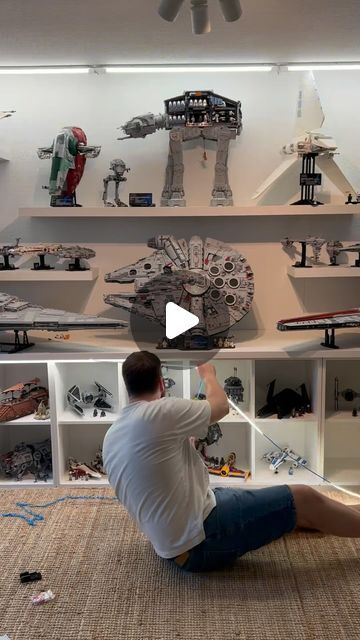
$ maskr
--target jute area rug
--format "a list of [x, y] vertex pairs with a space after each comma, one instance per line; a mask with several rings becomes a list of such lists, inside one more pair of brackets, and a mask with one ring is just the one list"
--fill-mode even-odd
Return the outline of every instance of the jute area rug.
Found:
[[[201, 638], [232, 640], [354, 640], [360, 638], [360, 541], [332, 538], [310, 533], [295, 533], [239, 560], [234, 569], [207, 575], [189, 575], [155, 556], [149, 544], [116, 501], [78, 501], [60, 503], [48, 509], [37, 509], [46, 519], [32, 528], [22, 520], [0, 518], [0, 636], [5, 633], [13, 640], [197, 640]], [[15, 501], [38, 503], [66, 495], [64, 490], [31, 490], [0, 491], [0, 511], [16, 511]], [[49, 587], [57, 597], [51, 603], [36, 607], [30, 602], [30, 596]], [[43, 573], [42, 582], [25, 585], [20, 584], [19, 573], [28, 570]], [[71, 495], [113, 496], [109, 489], [92, 490], [72, 489]]]

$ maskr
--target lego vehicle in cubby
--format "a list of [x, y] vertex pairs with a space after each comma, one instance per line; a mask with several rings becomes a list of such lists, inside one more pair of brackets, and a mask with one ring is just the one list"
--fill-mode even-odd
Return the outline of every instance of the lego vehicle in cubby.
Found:
[[[143, 138], [161, 129], [169, 130], [169, 152], [165, 184], [161, 199], [161, 206], [185, 206], [183, 146], [184, 142], [201, 139], [204, 144], [206, 140], [216, 141], [217, 147], [217, 154], [215, 168], [215, 177], [212, 194], [211, 206], [226, 206], [233, 205], [232, 192], [228, 177], [228, 158], [230, 141], [235, 139], [241, 133], [242, 125], [241, 102], [223, 97], [209, 90], [199, 90], [195, 91], [185, 91], [182, 95], [171, 98], [165, 100], [165, 113], [157, 115], [150, 113], [134, 117], [124, 124], [122, 128], [126, 136], [118, 139]], [[208, 159], [204, 150], [204, 160]]]
[[[207, 447], [217, 444], [223, 436], [220, 425], [217, 422], [209, 426], [207, 435], [203, 438], [197, 439], [195, 441], [195, 447], [201, 456], [210, 474], [226, 477], [238, 477], [246, 480], [250, 477], [251, 473], [249, 470], [243, 470], [236, 467], [236, 453], [234, 452], [230, 453], [225, 459], [223, 456], [208, 456]], [[197, 399], [201, 400], [202, 398], [198, 397]]]
[[257, 418], [267, 418], [276, 414], [278, 419], [281, 419], [290, 417], [294, 418], [305, 415], [307, 413], [311, 413], [311, 405], [309, 396], [305, 384], [301, 384], [299, 393], [293, 389], [289, 388], [285, 388], [276, 394], [275, 391], [276, 378], [269, 383], [266, 400], [266, 404], [257, 411]]
[[16, 445], [12, 450], [5, 454], [0, 455], [0, 473], [10, 478], [14, 478], [19, 481], [26, 475], [30, 474], [34, 476], [34, 482], [41, 481], [47, 481], [51, 475], [52, 471], [52, 462], [51, 439], [46, 440], [29, 444], [22, 442]]
[[288, 470], [288, 475], [293, 475], [295, 469], [302, 468], [307, 466], [307, 460], [303, 457], [296, 453], [289, 447], [284, 447], [283, 449], [269, 452], [267, 452], [261, 457], [270, 463], [268, 468], [277, 475], [281, 466], [285, 463], [291, 464]]
[[48, 189], [51, 197], [50, 202], [51, 206], [56, 207], [69, 207], [82, 206], [77, 203], [76, 194], [76, 190], [83, 176], [87, 158], [95, 158], [99, 156], [101, 148], [100, 146], [89, 146], [87, 143], [87, 137], [85, 133], [81, 128], [75, 126], [64, 127], [56, 136], [51, 146], [38, 148], [37, 154], [40, 159], [52, 159], [49, 183]]
[[88, 481], [90, 479], [100, 479], [103, 477], [101, 473], [95, 469], [88, 465], [82, 462], [78, 462], [75, 458], [69, 458], [68, 462], [69, 478], [70, 481], [75, 480], [84, 480]]
[[35, 414], [39, 411], [40, 404], [44, 405], [46, 411], [49, 396], [48, 391], [45, 387], [40, 385], [40, 378], [35, 378], [27, 382], [19, 383], [2, 390], [0, 398], [0, 423], [14, 420], [28, 415]]
[[84, 408], [94, 408], [93, 414], [95, 418], [98, 414], [98, 410], [100, 410], [100, 417], [105, 417], [106, 413], [105, 410], [112, 410], [113, 406], [109, 400], [109, 398], [113, 398], [112, 392], [105, 388], [101, 383], [94, 381], [95, 390], [88, 389], [84, 391], [81, 391], [79, 385], [73, 385], [67, 392], [66, 396], [68, 404], [75, 413], [83, 417], [85, 415]]

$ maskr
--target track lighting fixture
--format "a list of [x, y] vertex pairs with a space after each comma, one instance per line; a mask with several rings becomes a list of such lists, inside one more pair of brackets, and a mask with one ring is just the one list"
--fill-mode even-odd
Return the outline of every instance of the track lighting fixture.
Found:
[[[194, 35], [204, 34], [211, 31], [211, 25], [209, 15], [208, 0], [190, 0], [190, 4], [192, 20], [192, 27]], [[178, 16], [182, 6], [185, 0], [161, 0], [159, 10], [159, 14], [165, 21], [174, 22]], [[219, 0], [220, 7], [225, 21], [229, 22], [233, 22], [241, 18], [242, 12], [240, 0]]]

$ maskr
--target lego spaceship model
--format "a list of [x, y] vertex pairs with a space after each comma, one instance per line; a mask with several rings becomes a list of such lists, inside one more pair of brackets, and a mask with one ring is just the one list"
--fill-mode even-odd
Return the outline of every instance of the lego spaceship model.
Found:
[[165, 113], [157, 115], [150, 113], [135, 117], [124, 124], [122, 128], [126, 136], [118, 139], [143, 138], [159, 130], [164, 129], [169, 131], [169, 152], [165, 184], [162, 194], [161, 206], [185, 206], [183, 147], [184, 142], [201, 139], [205, 145], [206, 140], [216, 141], [217, 147], [217, 154], [215, 168], [215, 178], [212, 194], [211, 206], [233, 206], [232, 192], [228, 177], [228, 158], [230, 141], [235, 139], [240, 134], [242, 127], [241, 102], [228, 99], [213, 92], [205, 91], [187, 91], [179, 96], [165, 100]]
[[[81, 330], [108, 329], [118, 328], [127, 326], [126, 322], [120, 321], [94, 316], [75, 313], [57, 309], [45, 308], [27, 301], [21, 299], [15, 296], [0, 291], [0, 332], [5, 331], [13, 330], [15, 334], [15, 338], [13, 343], [0, 343], [0, 349], [10, 353], [22, 350], [33, 345], [29, 341], [27, 333], [30, 330], [60, 331]], [[20, 332], [23, 332], [22, 341], [20, 338]]]
[[86, 135], [82, 129], [78, 127], [64, 127], [57, 135], [50, 147], [43, 147], [38, 149], [37, 154], [40, 159], [52, 159], [49, 187], [48, 187], [51, 198], [50, 202], [51, 206], [78, 206], [76, 199], [76, 190], [83, 176], [87, 158], [95, 158], [99, 156], [101, 148], [100, 146], [88, 146]]
[[53, 267], [47, 264], [45, 260], [47, 255], [55, 257], [58, 259], [74, 260], [68, 264], [67, 271], [82, 271], [90, 269], [83, 262], [95, 257], [96, 255], [95, 251], [89, 248], [76, 245], [65, 245], [58, 243], [20, 244], [20, 238], [17, 238], [15, 244], [6, 244], [0, 245], [0, 254], [3, 258], [3, 262], [0, 265], [0, 270], [9, 270], [18, 269], [10, 261], [11, 258], [36, 255], [40, 260], [33, 263], [32, 269], [37, 271], [54, 269]]
[[1, 391], [0, 406], [0, 422], [4, 422], [11, 421], [29, 415], [38, 413], [40, 404], [47, 406], [48, 402], [48, 390], [39, 384], [40, 378], [35, 378], [27, 382], [18, 383]]
[[135, 293], [122, 293], [106, 295], [104, 299], [107, 304], [126, 310], [143, 317], [150, 321], [166, 326], [166, 304], [172, 302], [198, 317], [200, 323], [188, 332], [190, 336], [200, 336], [206, 340], [210, 336], [228, 331], [230, 327], [242, 319], [250, 310], [254, 294], [254, 278], [252, 270], [245, 257], [226, 244], [210, 238], [204, 240], [194, 235], [189, 242], [170, 236], [160, 235], [148, 241], [148, 246], [156, 250], [150, 256], [141, 259], [137, 262], [109, 273], [105, 277], [105, 282], [122, 284], [135, 283]]
[[[69, 405], [74, 412], [82, 417], [85, 415], [84, 409], [93, 408], [94, 410], [93, 416], [97, 417], [99, 408], [105, 415], [105, 410], [112, 410], [112, 405], [108, 399], [113, 397], [112, 393], [104, 387], [101, 383], [94, 381], [94, 386], [96, 390], [89, 390], [81, 391], [78, 385], [74, 385], [67, 391], [67, 401]], [[106, 417], [103, 414], [99, 417]]]
[[[313, 73], [310, 72], [304, 75], [299, 92], [297, 106], [297, 114], [294, 138], [289, 144], [282, 146], [283, 162], [265, 181], [257, 190], [253, 196], [253, 200], [277, 192], [285, 182], [292, 182], [297, 171], [300, 176], [301, 198], [292, 204], [307, 205], [316, 205], [321, 204], [317, 199], [315, 189], [322, 184], [322, 172], [344, 194], [356, 195], [360, 190], [359, 170], [348, 161], [343, 155], [339, 155], [337, 144], [333, 138], [325, 133], [322, 129], [325, 118]], [[316, 167], [320, 168], [321, 173], [316, 172]], [[294, 181], [294, 187], [298, 187]]]
[[360, 307], [348, 310], [316, 314], [300, 317], [284, 319], [277, 322], [277, 330], [282, 331], [325, 330], [325, 338], [321, 345], [328, 348], [337, 349], [338, 347], [335, 342], [335, 330], [341, 328], [360, 328]]
[[265, 405], [257, 411], [257, 417], [264, 419], [265, 418], [269, 418], [276, 414], [278, 419], [293, 417], [292, 418], [300, 417], [305, 415], [311, 413], [311, 404], [305, 383], [300, 385], [300, 392], [290, 388], [285, 388], [275, 394], [275, 387], [276, 381], [274, 378], [269, 385]]

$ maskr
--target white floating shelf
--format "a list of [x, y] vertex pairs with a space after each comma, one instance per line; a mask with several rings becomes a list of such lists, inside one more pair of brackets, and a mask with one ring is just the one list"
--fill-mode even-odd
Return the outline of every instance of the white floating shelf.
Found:
[[327, 266], [314, 266], [311, 268], [307, 268], [295, 267], [290, 264], [287, 268], [287, 272], [289, 276], [295, 279], [305, 279], [328, 278], [360, 278], [360, 268], [339, 266], [335, 267]]
[[157, 218], [212, 217], [235, 217], [268, 216], [333, 215], [347, 215], [360, 214], [360, 205], [337, 204], [314, 207], [310, 206], [293, 206], [289, 205], [267, 206], [256, 206], [212, 207], [208, 206], [186, 207], [71, 207], [36, 207], [19, 209], [19, 217], [46, 218], [134, 218], [140, 217], [149, 218]]
[[19, 268], [19, 269], [0, 271], [0, 282], [88, 282], [95, 281], [99, 275], [99, 268], [94, 268], [84, 271], [70, 271], [57, 269], [47, 270], [39, 270], [23, 269]]

